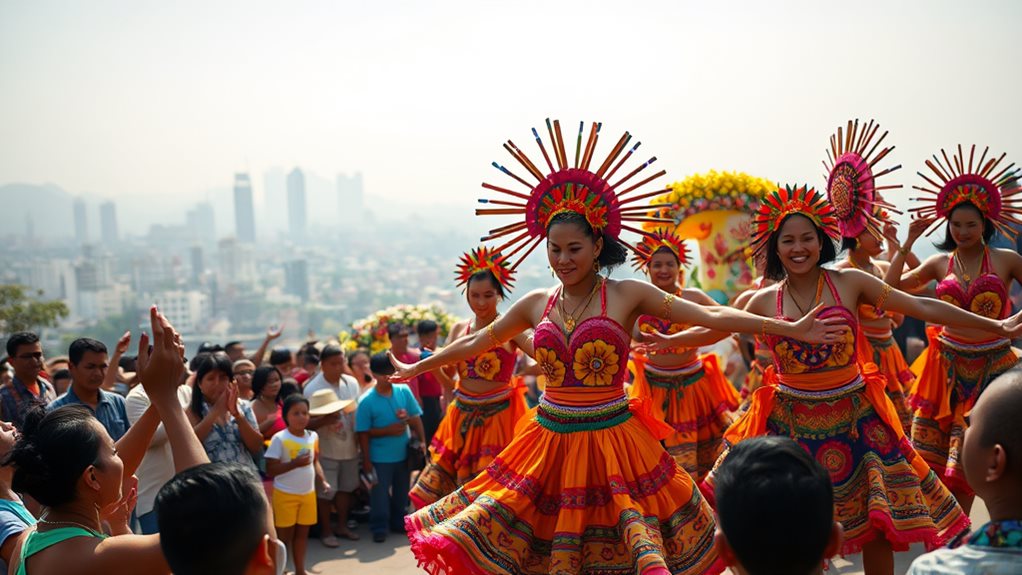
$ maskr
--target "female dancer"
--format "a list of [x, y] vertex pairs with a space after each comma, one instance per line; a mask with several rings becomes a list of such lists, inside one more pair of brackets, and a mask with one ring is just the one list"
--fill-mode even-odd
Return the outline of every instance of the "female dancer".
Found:
[[[676, 461], [699, 483], [710, 470], [721, 452], [723, 432], [732, 422], [730, 413], [739, 407], [739, 394], [721, 371], [715, 354], [699, 355], [697, 348], [680, 347], [648, 353], [634, 352], [635, 379], [629, 393], [633, 397], [649, 398], [654, 416], [673, 427], [673, 433], [664, 440], [664, 446]], [[687, 248], [682, 240], [667, 230], [659, 230], [644, 238], [635, 257], [636, 266], [647, 272], [653, 285], [665, 292], [700, 305], [718, 305], [700, 289], [682, 288], [679, 284], [682, 266], [688, 262]], [[636, 339], [645, 332], [677, 333], [690, 327], [680, 323], [672, 323], [652, 315], [643, 315], [638, 318]]]
[[[943, 544], [968, 526], [968, 518], [925, 462], [907, 442], [895, 409], [885, 393], [885, 383], [872, 364], [859, 365], [855, 341], [855, 304], [869, 300], [879, 309], [888, 309], [923, 319], [1010, 335], [1022, 332], [1022, 314], [1000, 322], [973, 314], [941, 301], [908, 295], [857, 269], [829, 270], [820, 267], [836, 257], [833, 241], [838, 235], [832, 206], [813, 190], [785, 188], [766, 200], [755, 217], [757, 251], [766, 250], [767, 276], [781, 282], [756, 293], [746, 309], [765, 317], [798, 318], [819, 303], [826, 305], [820, 317], [842, 317], [854, 330], [838, 342], [825, 345], [807, 345], [785, 337], [769, 336], [767, 340], [773, 354], [777, 378], [776, 385], [765, 385], [754, 393], [751, 407], [724, 435], [729, 446], [747, 438], [765, 434], [792, 436], [829, 470], [834, 484], [835, 518], [844, 528], [843, 555], [862, 552], [866, 574], [893, 573], [893, 550], [904, 550], [915, 541], [932, 548]], [[677, 337], [658, 337], [661, 345], [678, 345]], [[712, 487], [713, 473], [706, 481]]]
[[[931, 198], [920, 198], [925, 205], [914, 209], [922, 218], [912, 223], [905, 245], [896, 253], [887, 281], [894, 287], [913, 291], [921, 289], [932, 281], [938, 281], [936, 294], [939, 299], [993, 320], [1007, 317], [1010, 307], [1008, 296], [1012, 281], [1022, 282], [1022, 256], [1011, 250], [987, 247], [997, 228], [1007, 231], [1016, 218], [1019, 189], [1007, 189], [1018, 173], [1007, 168], [994, 175], [1001, 158], [984, 163], [986, 150], [973, 171], [974, 145], [966, 163], [960, 146], [953, 162], [926, 162], [941, 185], [926, 177], [927, 183], [939, 189], [917, 188], [932, 194]], [[909, 395], [914, 411], [911, 435], [914, 446], [953, 492], [966, 510], [970, 509], [974, 495], [967, 483], [961, 465], [960, 452], [969, 412], [989, 382], [1018, 362], [1020, 356], [1003, 333], [987, 328], [957, 325], [936, 317], [927, 332], [930, 342], [921, 361], [922, 369]], [[945, 219], [945, 240], [936, 246], [943, 252], [932, 256], [901, 278], [905, 254], [928, 227]]]
[[[536, 358], [547, 377], [546, 391], [533, 417], [523, 418], [512, 441], [484, 472], [446, 497], [406, 518], [406, 525], [418, 563], [432, 573], [607, 574], [718, 573], [723, 567], [713, 546], [713, 514], [688, 476], [657, 442], [671, 430], [642, 407], [642, 400], [627, 400], [623, 386], [631, 327], [640, 313], [726, 330], [783, 334], [819, 342], [835, 341], [845, 327], [810, 315], [799, 322], [759, 318], [734, 309], [696, 305], [636, 280], [611, 281], [597, 272], [624, 262], [626, 253], [618, 239], [624, 221], [642, 220], [624, 207], [649, 195], [620, 198], [641, 186], [623, 184], [650, 163], [645, 163], [612, 185], [608, 181], [617, 168], [607, 172], [629, 139], [625, 133], [599, 170], [589, 171], [598, 126], [593, 123], [583, 157], [569, 168], [558, 122], [548, 125], [559, 167], [545, 175], [510, 142], [505, 146], [538, 182], [527, 193], [504, 191], [529, 202], [479, 213], [523, 214], [525, 221], [500, 228], [490, 239], [504, 233], [521, 234], [507, 245], [521, 244], [508, 255], [546, 240], [547, 260], [559, 279], [558, 287], [528, 293], [488, 327], [461, 338], [434, 355], [411, 366], [394, 361], [398, 380], [478, 355], [533, 327]], [[522, 183], [526, 182], [499, 165], [500, 169]]]
[[[517, 348], [532, 356], [533, 350], [530, 334], [522, 333], [512, 339], [510, 343], [494, 347], [457, 364], [458, 384], [452, 401], [430, 445], [430, 462], [419, 476], [409, 495], [416, 508], [421, 508], [452, 492], [484, 470], [512, 439], [516, 422], [526, 411], [522, 389], [515, 390], [511, 384]], [[473, 320], [457, 323], [451, 330], [449, 344], [486, 328], [500, 316], [496, 306], [503, 300], [513, 281], [513, 275], [504, 257], [487, 247], [480, 247], [462, 256], [458, 271], [458, 286], [465, 285], [467, 301], [474, 314]]]
[[[888, 132], [883, 133], [872, 148], [870, 146], [879, 127], [871, 119], [860, 134], [857, 120], [848, 122], [846, 135], [840, 127], [831, 140], [832, 147], [828, 152], [827, 196], [834, 209], [842, 240], [842, 250], [847, 250], [847, 258], [835, 264], [837, 269], [858, 269], [882, 279], [889, 268], [889, 263], [875, 260], [883, 253], [883, 231], [891, 222], [884, 208], [889, 206], [880, 199], [876, 182], [878, 177], [900, 169], [900, 165], [880, 171], [875, 165], [892, 150], [893, 146], [877, 150]], [[912, 416], [903, 390], [915, 380], [894, 338], [892, 329], [903, 319], [865, 303], [857, 308], [860, 329], [860, 361], [873, 361], [886, 378], [887, 392], [898, 413], [900, 422], [906, 434], [910, 429]], [[903, 187], [899, 184], [883, 186], [883, 190]]]

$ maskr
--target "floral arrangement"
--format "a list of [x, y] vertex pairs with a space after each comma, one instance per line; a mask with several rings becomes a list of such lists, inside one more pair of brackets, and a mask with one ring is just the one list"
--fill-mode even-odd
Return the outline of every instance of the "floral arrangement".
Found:
[[410, 305], [402, 304], [375, 312], [367, 317], [353, 322], [350, 331], [341, 332], [337, 337], [343, 349], [349, 351], [359, 348], [366, 348], [373, 354], [389, 349], [388, 325], [395, 323], [406, 326], [414, 331], [415, 326], [422, 320], [432, 320], [438, 324], [441, 339], [445, 338], [458, 319], [447, 312], [439, 304], [423, 305]]
[[[756, 177], [740, 172], [719, 172], [712, 170], [704, 174], [695, 174], [670, 186], [672, 191], [652, 200], [651, 204], [671, 204], [651, 211], [650, 216], [669, 218], [679, 222], [692, 215], [700, 212], [720, 210], [733, 210], [751, 213], [757, 210], [762, 199], [765, 195], [777, 189], [777, 185], [766, 179]], [[648, 223], [644, 225], [648, 229], [654, 229], [658, 224]]]

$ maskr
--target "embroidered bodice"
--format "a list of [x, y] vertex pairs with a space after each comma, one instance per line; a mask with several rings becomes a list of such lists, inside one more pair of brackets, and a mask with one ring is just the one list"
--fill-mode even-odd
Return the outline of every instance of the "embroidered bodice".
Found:
[[[774, 364], [779, 374], [794, 374], [826, 371], [845, 367], [856, 362], [856, 336], [858, 325], [855, 317], [842, 303], [839, 295], [828, 273], [824, 269], [824, 279], [837, 305], [824, 308], [817, 316], [822, 319], [834, 316], [843, 317], [851, 329], [847, 331], [840, 342], [829, 344], [812, 344], [776, 335], [767, 335], [767, 343], [774, 357]], [[783, 315], [783, 303], [784, 283], [777, 288], [777, 297], [776, 318], [791, 320]]]
[[1007, 317], [1010, 308], [1007, 288], [1004, 283], [991, 269], [988, 250], [984, 250], [980, 273], [966, 288], [954, 272], [954, 262], [956, 254], [950, 254], [948, 260], [948, 267], [945, 278], [936, 285], [936, 296], [940, 299], [981, 316], [993, 319], [1003, 319]]
[[[472, 379], [501, 384], [506, 384], [510, 382], [514, 372], [516, 357], [516, 353], [508, 350], [503, 346], [498, 346], [467, 360], [456, 363], [460, 379]], [[466, 329], [466, 336], [470, 331], [470, 324]]]

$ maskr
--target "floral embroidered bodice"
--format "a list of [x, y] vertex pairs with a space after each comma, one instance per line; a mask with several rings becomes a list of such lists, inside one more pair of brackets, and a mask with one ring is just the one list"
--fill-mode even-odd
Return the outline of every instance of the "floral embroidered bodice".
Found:
[[[823, 270], [824, 278], [837, 305], [825, 307], [817, 316], [822, 319], [833, 316], [839, 316], [845, 319], [850, 329], [846, 332], [841, 341], [833, 344], [812, 344], [776, 335], [768, 335], [766, 339], [774, 358], [774, 364], [779, 374], [793, 374], [826, 371], [845, 367], [856, 362], [856, 336], [858, 325], [853, 313], [844, 307], [828, 273]], [[777, 288], [777, 301], [776, 318], [791, 320], [783, 315], [783, 303], [784, 283]]]
[[955, 254], [949, 255], [946, 277], [936, 285], [936, 296], [940, 299], [981, 316], [993, 319], [1003, 319], [1007, 317], [1009, 309], [1008, 291], [1003, 281], [994, 273], [990, 269], [989, 253], [985, 249], [981, 267], [980, 274], [966, 288], [953, 270]]

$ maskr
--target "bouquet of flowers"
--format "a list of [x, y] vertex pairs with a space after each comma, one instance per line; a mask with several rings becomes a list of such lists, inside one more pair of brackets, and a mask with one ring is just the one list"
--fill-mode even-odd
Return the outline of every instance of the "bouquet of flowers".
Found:
[[[719, 172], [712, 170], [704, 174], [696, 174], [671, 185], [672, 191], [652, 200], [651, 204], [671, 204], [651, 211], [651, 216], [673, 218], [677, 223], [694, 214], [707, 211], [730, 210], [752, 213], [756, 211], [762, 198], [768, 193], [776, 189], [776, 185], [767, 179], [755, 177], [742, 172]], [[648, 223], [644, 225], [649, 229], [655, 229], [659, 224]]]
[[338, 339], [343, 349], [350, 351], [360, 347], [368, 349], [372, 354], [389, 349], [388, 325], [396, 323], [407, 327], [414, 332], [416, 325], [422, 320], [432, 320], [438, 324], [441, 339], [446, 338], [457, 319], [438, 304], [424, 305], [410, 305], [402, 304], [375, 312], [367, 317], [353, 322], [350, 330], [339, 334]]

